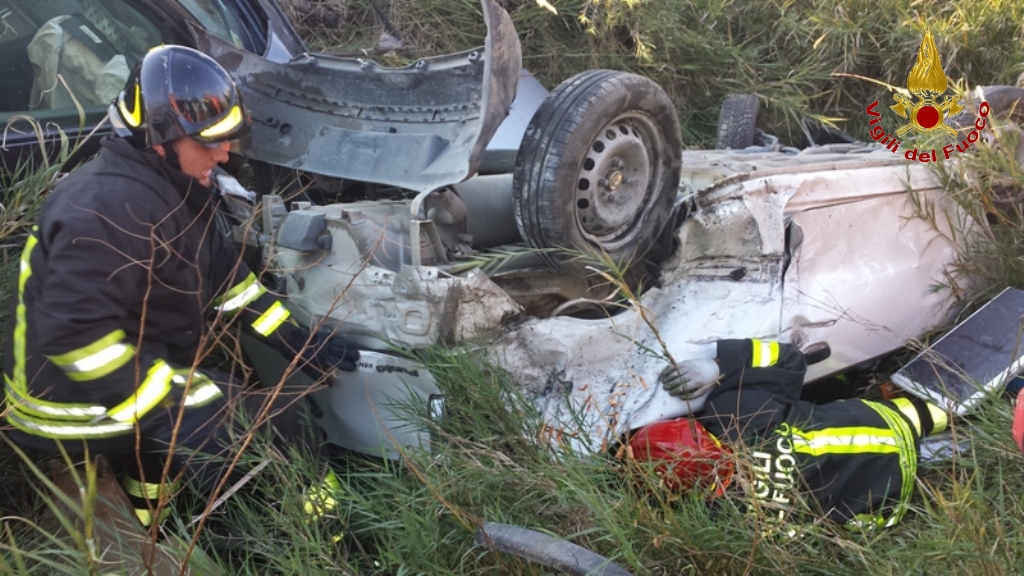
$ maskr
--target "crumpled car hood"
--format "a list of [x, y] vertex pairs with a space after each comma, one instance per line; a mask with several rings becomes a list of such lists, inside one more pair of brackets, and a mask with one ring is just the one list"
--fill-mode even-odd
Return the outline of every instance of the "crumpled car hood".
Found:
[[521, 68], [520, 43], [508, 14], [492, 0], [481, 0], [488, 32], [484, 47], [455, 54], [423, 59], [403, 68], [389, 69], [367, 60], [317, 54], [301, 57], [285, 64], [274, 63], [240, 49], [204, 31], [194, 29], [198, 48], [215, 58], [237, 80], [253, 122], [251, 145], [245, 155], [270, 163], [329, 176], [396, 186], [417, 191], [429, 191], [465, 180], [476, 172], [482, 151], [507, 114], [514, 96]]

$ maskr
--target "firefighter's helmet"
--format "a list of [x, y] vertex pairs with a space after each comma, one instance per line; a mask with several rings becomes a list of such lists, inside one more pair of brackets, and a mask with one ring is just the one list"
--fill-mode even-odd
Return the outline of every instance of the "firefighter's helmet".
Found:
[[711, 491], [715, 495], [722, 495], [732, 480], [734, 465], [730, 452], [698, 421], [685, 417], [672, 420], [656, 422], [642, 428], [634, 434], [629, 443], [630, 453], [638, 463], [654, 463], [654, 470], [666, 487], [672, 490], [688, 490], [697, 488]]
[[116, 133], [141, 147], [147, 147], [189, 137], [202, 143], [214, 143], [239, 140], [250, 133], [250, 121], [243, 105], [241, 95], [231, 76], [212, 58], [196, 50], [184, 46], [167, 45], [152, 48], [133, 69], [123, 90], [110, 106], [109, 115]]

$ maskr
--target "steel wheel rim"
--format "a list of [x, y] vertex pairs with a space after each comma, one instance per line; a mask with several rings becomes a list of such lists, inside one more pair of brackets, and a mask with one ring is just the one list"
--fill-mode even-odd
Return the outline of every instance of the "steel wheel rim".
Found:
[[631, 112], [620, 115], [600, 129], [588, 145], [586, 155], [580, 165], [576, 178], [573, 208], [577, 227], [586, 239], [607, 249], [627, 243], [643, 232], [644, 217], [655, 201], [664, 170], [664, 142], [652, 117], [641, 113]]

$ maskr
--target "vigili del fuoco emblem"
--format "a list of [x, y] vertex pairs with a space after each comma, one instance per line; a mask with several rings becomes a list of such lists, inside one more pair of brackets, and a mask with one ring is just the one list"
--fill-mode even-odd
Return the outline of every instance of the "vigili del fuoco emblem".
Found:
[[892, 95], [896, 103], [889, 108], [908, 122], [896, 130], [896, 135], [901, 137], [912, 129], [922, 133], [941, 131], [954, 138], [957, 132], [946, 123], [947, 119], [963, 110], [960, 97], [956, 95], [946, 96], [941, 103], [937, 100], [947, 91], [947, 79], [942, 69], [939, 54], [934, 42], [932, 32], [928, 28], [921, 43], [917, 59], [908, 76], [907, 89], [920, 100], [915, 102], [898, 93]]

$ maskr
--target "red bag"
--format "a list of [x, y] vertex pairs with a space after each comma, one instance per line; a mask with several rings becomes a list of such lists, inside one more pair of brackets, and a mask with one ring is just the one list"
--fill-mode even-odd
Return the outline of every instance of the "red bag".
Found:
[[654, 471], [663, 479], [666, 487], [672, 490], [689, 490], [697, 487], [712, 490], [716, 496], [722, 495], [730, 483], [734, 472], [734, 464], [729, 450], [724, 446], [696, 420], [685, 418], [657, 422], [640, 429], [630, 440], [629, 445], [632, 456], [637, 462], [659, 462]]
[[1024, 453], [1024, 388], [1018, 392], [1014, 414], [1014, 419], [1012, 427], [1012, 434], [1020, 450]]

